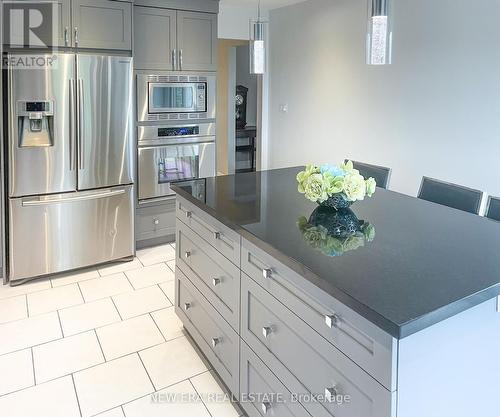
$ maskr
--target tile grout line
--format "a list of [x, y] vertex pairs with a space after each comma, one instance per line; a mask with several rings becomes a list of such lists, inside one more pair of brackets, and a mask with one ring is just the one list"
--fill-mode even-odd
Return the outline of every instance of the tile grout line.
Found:
[[[175, 307], [175, 304], [170, 299], [165, 292], [161, 287], [160, 284], [156, 284], [160, 289], [161, 291], [170, 303], [171, 303], [171, 307]], [[165, 282], [169, 282], [171, 281], [167, 281]], [[175, 284], [175, 279], [174, 282]]]
[[29, 308], [27, 294], [24, 295], [25, 299], [26, 309], [27, 317], [25, 318], [29, 318], [30, 317], [29, 312]]
[[62, 324], [59, 313], [59, 310], [56, 310], [57, 315], [59, 324], [60, 326], [62, 337], [63, 338], [65, 338], [64, 332], [62, 326]]
[[194, 377], [190, 377], [188, 380], [190, 384], [196, 393], [198, 397], [203, 405], [207, 412], [210, 417], [213, 417], [207, 405], [203, 399], [203, 398], [196, 388], [191, 379], [191, 378], [195, 378]]
[[96, 329], [93, 329], [93, 331], [95, 335], [101, 351], [102, 355], [103, 355], [104, 363], [108, 362], [106, 356], [104, 352], [98, 335]]
[[166, 343], [166, 341], [167, 341], [164, 335], [163, 334], [163, 333], [156, 322], [151, 312], [148, 313], [148, 314], [151, 318], [156, 327], [160, 333], [160, 334]]
[[136, 352], [136, 354], [138, 357], [148, 377], [149, 381], [150, 381], [154, 391], [153, 391], [154, 393], [156, 391], [156, 387], [143, 361], [141, 356], [140, 356], [139, 352]]
[[36, 380], [35, 366], [34, 362], [34, 358], [33, 347], [30, 348], [32, 364], [33, 376], [33, 386], [35, 386], [37, 385]]
[[71, 377], [75, 393], [75, 398], [76, 396], [77, 403], [79, 410], [80, 416], [82, 417], [83, 414], [82, 413], [79, 399], [76, 387], [76, 384], [74, 379], [74, 375], [72, 372]]
[[116, 311], [117, 311], [118, 316], [120, 317], [120, 321], [123, 321], [123, 319], [116, 305], [114, 299], [113, 301], [113, 296], [109, 296], [110, 299], [114, 306]]

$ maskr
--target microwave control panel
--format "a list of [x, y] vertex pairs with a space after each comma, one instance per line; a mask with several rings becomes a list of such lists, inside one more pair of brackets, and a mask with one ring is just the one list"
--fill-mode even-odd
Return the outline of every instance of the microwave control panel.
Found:
[[158, 128], [158, 137], [170, 137], [189, 136], [198, 135], [200, 131], [198, 126], [186, 126], [184, 127], [170, 127]]

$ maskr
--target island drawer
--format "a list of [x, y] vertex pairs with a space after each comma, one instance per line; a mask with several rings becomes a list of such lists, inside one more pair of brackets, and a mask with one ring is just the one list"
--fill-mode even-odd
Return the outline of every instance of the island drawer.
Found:
[[297, 401], [293, 401], [291, 393], [287, 389], [247, 345], [242, 340], [240, 352], [241, 364], [240, 373], [241, 377], [240, 390], [240, 398], [242, 406], [249, 417], [258, 417], [266, 415], [271, 415], [275, 417], [312, 417]]
[[334, 298], [324, 292], [304, 278], [243, 238], [242, 244], [241, 269], [286, 306], [291, 311], [330, 343], [341, 351], [372, 376], [390, 391], [396, 390], [397, 363], [397, 341], [391, 336]]
[[182, 222], [186, 224], [225, 256], [232, 262], [239, 267], [240, 263], [240, 235], [192, 204], [181, 197], [177, 196], [176, 205], [176, 216]]
[[183, 324], [224, 382], [235, 396], [239, 397], [239, 337], [182, 272], [177, 266], [176, 271], [176, 299], [175, 310]]
[[239, 328], [240, 284], [240, 270], [207, 242], [199, 237], [189, 227], [178, 221], [176, 233], [176, 263], [216, 309], [229, 323], [237, 332]]
[[241, 282], [242, 290], [242, 312], [241, 335], [244, 340], [292, 392], [302, 395], [306, 398], [311, 394], [324, 396], [324, 400], [316, 403], [307, 402], [302, 405], [314, 416], [357, 417], [390, 417], [395, 415], [395, 407], [396, 393], [388, 390], [305, 323], [253, 280], [243, 274]]

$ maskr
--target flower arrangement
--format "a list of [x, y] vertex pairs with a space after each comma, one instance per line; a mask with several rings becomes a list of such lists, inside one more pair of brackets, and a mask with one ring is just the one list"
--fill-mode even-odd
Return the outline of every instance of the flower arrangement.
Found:
[[[318, 208], [308, 220], [303, 216], [298, 219], [297, 224], [298, 228], [307, 244], [327, 256], [334, 257], [341, 256], [346, 252], [355, 250], [374, 240], [375, 236], [375, 230], [374, 226], [367, 222], [358, 220], [350, 210], [340, 211], [332, 213], [324, 212], [317, 212]], [[323, 210], [333, 210], [328, 207]]]
[[[306, 198], [321, 205], [332, 199], [331, 204], [325, 204], [337, 208], [344, 208], [350, 206], [353, 202], [363, 200], [366, 196], [370, 197], [376, 192], [376, 181], [372, 178], [365, 179], [358, 170], [354, 169], [352, 161], [348, 161], [339, 166], [335, 166], [327, 164], [321, 166], [311, 165], [307, 165], [305, 170], [297, 173], [298, 191], [306, 196]], [[345, 200], [343, 206], [341, 200]]]

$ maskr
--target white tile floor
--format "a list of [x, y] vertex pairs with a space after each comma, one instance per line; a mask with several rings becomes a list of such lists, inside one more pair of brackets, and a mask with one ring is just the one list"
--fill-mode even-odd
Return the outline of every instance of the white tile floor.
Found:
[[[221, 397], [223, 392], [207, 364], [199, 355], [186, 336], [173, 308], [175, 254], [174, 245], [164, 245], [153, 248], [140, 250], [133, 261], [56, 276], [15, 287], [0, 287], [0, 417], [190, 417], [237, 417], [242, 412], [228, 401], [214, 403], [208, 399]], [[177, 401], [163, 402], [155, 393], [166, 394]], [[194, 401], [183, 401], [189, 395], [199, 397]]]

